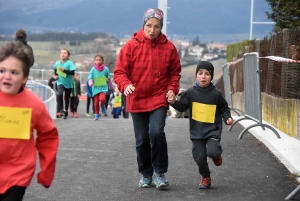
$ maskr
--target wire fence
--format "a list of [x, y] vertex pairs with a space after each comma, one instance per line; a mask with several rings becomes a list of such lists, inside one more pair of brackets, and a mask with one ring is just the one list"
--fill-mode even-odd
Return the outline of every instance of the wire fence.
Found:
[[[244, 47], [243, 51], [238, 54], [236, 60], [229, 62], [230, 86], [232, 97], [232, 107], [237, 108], [245, 112], [245, 100], [243, 96], [244, 92], [244, 79], [248, 79], [244, 67], [244, 56], [246, 53], [257, 52], [259, 56], [259, 61], [261, 78], [258, 84], [256, 80], [252, 81], [254, 85], [259, 84], [263, 98], [263, 119], [275, 127], [288, 134], [299, 139], [300, 139], [299, 101], [300, 97], [299, 89], [300, 83], [300, 56], [299, 52], [300, 40], [300, 28], [295, 29], [285, 29], [281, 32], [273, 35], [270, 38], [266, 37], [262, 40], [256, 40], [254, 44], [248, 47]], [[215, 83], [216, 87], [222, 91], [225, 95], [224, 79], [222, 74], [220, 79]], [[282, 59], [270, 59], [270, 57], [277, 57]]]

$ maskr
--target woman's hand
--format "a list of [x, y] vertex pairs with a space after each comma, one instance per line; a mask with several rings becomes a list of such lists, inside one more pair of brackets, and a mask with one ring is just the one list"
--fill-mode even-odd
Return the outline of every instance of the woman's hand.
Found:
[[135, 89], [135, 87], [131, 84], [127, 86], [124, 91], [125, 96], [130, 95], [128, 94], [132, 94]]

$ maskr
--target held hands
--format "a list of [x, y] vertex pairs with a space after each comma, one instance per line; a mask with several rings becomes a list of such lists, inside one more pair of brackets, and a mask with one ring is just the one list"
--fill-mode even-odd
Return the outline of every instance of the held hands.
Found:
[[135, 87], [131, 84], [130, 84], [125, 88], [124, 92], [125, 96], [130, 95], [128, 94], [132, 94], [135, 89]]
[[166, 95], [167, 100], [170, 104], [174, 104], [176, 99], [175, 96], [174, 92], [171, 90], [169, 90]]

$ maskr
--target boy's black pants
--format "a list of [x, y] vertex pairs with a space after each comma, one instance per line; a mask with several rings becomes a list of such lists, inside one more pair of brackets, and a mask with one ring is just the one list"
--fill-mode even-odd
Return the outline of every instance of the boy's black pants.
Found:
[[76, 97], [72, 97], [69, 99], [71, 99], [70, 103], [71, 101], [70, 106], [71, 112], [77, 112], [77, 110], [79, 103], [79, 98], [77, 95]]
[[209, 157], [213, 159], [217, 159], [221, 155], [223, 151], [219, 139], [211, 138], [207, 138], [209, 139], [195, 140], [191, 140], [193, 144], [192, 152], [194, 160], [197, 164], [198, 166], [200, 175], [204, 177], [210, 177], [210, 171], [208, 166], [207, 157]]

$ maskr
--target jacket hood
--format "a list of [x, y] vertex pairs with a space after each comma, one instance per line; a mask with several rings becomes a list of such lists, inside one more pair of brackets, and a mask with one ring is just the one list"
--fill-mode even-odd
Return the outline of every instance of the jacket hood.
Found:
[[161, 34], [155, 39], [149, 39], [145, 34], [143, 28], [142, 28], [137, 32], [136, 32], [132, 35], [132, 39], [133, 39], [140, 42], [152, 42], [154, 41], [156, 43], [166, 43], [168, 40], [166, 36], [167, 35], [164, 35], [161, 31]]

